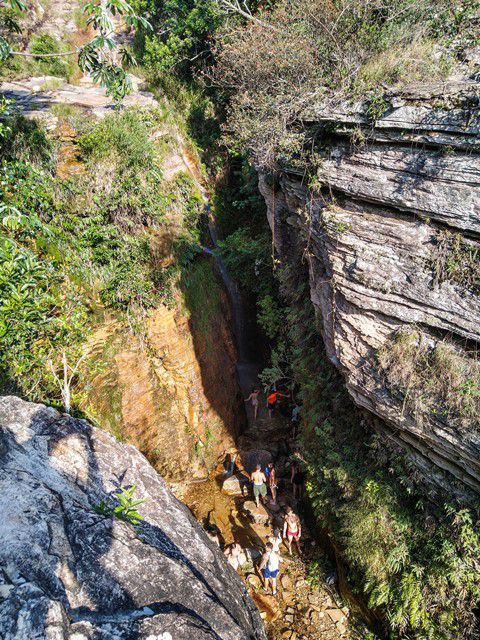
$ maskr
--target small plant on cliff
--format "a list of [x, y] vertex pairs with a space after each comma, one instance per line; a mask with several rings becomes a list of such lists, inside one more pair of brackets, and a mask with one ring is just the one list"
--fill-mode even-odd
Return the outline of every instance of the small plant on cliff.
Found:
[[435, 247], [432, 251], [431, 265], [434, 276], [433, 285], [437, 286], [443, 282], [447, 281], [467, 289], [476, 294], [480, 294], [480, 247], [477, 243], [467, 240], [460, 234], [443, 231], [438, 234]]
[[479, 428], [478, 417], [480, 413], [480, 364], [475, 356], [467, 353], [446, 342], [431, 343], [415, 327], [397, 332], [390, 341], [378, 351], [378, 361], [387, 383], [391, 389], [404, 394], [404, 405], [420, 423], [429, 414], [441, 420], [462, 428]]
[[142, 499], [134, 499], [133, 495], [136, 489], [136, 485], [133, 485], [129, 488], [122, 487], [119, 492], [112, 494], [118, 500], [119, 504], [112, 506], [103, 500], [99, 503], [93, 506], [93, 510], [98, 514], [109, 517], [112, 516], [133, 525], [138, 525], [145, 518], [138, 512], [137, 507], [146, 501]]
[[121, 488], [120, 492], [113, 494], [118, 499], [119, 503], [113, 510], [113, 515], [119, 519], [134, 525], [138, 524], [145, 518], [138, 512], [137, 507], [146, 501], [142, 499], [134, 499], [133, 495], [136, 489], [136, 485], [132, 485], [129, 489]]

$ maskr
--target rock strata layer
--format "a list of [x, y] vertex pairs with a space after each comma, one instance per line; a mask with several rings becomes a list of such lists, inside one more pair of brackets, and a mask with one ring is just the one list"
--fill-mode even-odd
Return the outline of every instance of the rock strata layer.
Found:
[[[77, 420], [46, 407], [25, 402], [15, 397], [2, 397], [0, 401], [0, 540], [0, 626], [3, 640], [59, 639], [92, 640], [170, 639], [261, 640], [265, 637], [260, 617], [236, 573], [227, 564], [218, 546], [211, 542], [185, 506], [174, 497], [161, 478], [133, 446], [121, 444], [104, 431], [93, 428], [85, 420]], [[111, 494], [136, 484], [135, 498], [146, 500], [139, 508], [145, 520], [137, 526], [95, 512], [94, 505], [114, 500]]]
[[[464, 79], [439, 85], [406, 88], [402, 93], [386, 94], [380, 110], [373, 116], [369, 104], [320, 106], [304, 116], [321, 158], [317, 166], [314, 192], [297, 169], [284, 166], [274, 180], [268, 175], [260, 175], [260, 188], [265, 198], [277, 252], [284, 264], [293, 264], [306, 257], [309, 269], [310, 296], [316, 311], [328, 356], [344, 375], [347, 387], [356, 403], [382, 419], [381, 424], [393, 440], [408, 448], [420, 468], [435, 482], [448, 487], [450, 473], [472, 489], [480, 490], [480, 417], [472, 416], [466, 429], [439, 410], [437, 415], [412, 413], [402, 392], [386, 384], [378, 365], [378, 351], [389, 347], [399, 330], [415, 328], [431, 348], [440, 343], [451, 345], [467, 363], [477, 351], [480, 338], [480, 301], [478, 293], [478, 270], [464, 281], [449, 276], [467, 256], [480, 256], [480, 106], [477, 81]], [[442, 258], [448, 265], [440, 278], [439, 248], [445, 247], [445, 238], [449, 238], [451, 252]], [[465, 269], [475, 270], [472, 261]]]

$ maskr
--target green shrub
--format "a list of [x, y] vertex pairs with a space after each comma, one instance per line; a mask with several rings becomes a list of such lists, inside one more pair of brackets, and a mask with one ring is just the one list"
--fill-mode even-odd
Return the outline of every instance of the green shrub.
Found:
[[[42, 74], [47, 75], [58, 76], [69, 80], [75, 71], [76, 65], [75, 56], [65, 56], [63, 57], [52, 57], [36, 58], [34, 63]], [[69, 50], [69, 47], [52, 36], [47, 34], [37, 34], [32, 37], [29, 46], [30, 53], [37, 54], [56, 54], [63, 53]]]
[[149, 137], [152, 127], [152, 122], [149, 112], [129, 109], [111, 114], [99, 122], [92, 125], [89, 130], [79, 140], [79, 146], [84, 152], [89, 162], [93, 164], [99, 161], [113, 157], [114, 161], [128, 168], [136, 167], [145, 170], [155, 164], [155, 148]]
[[128, 488], [122, 487], [119, 492], [113, 494], [119, 503], [115, 506], [112, 506], [107, 502], [103, 500], [99, 503], [93, 506], [93, 510], [100, 515], [115, 517], [123, 521], [133, 525], [139, 525], [145, 518], [138, 512], [137, 507], [141, 504], [145, 503], [145, 499], [134, 499], [133, 495], [136, 489], [136, 484]]
[[272, 278], [272, 269], [271, 244], [269, 238], [263, 233], [259, 233], [249, 228], [240, 228], [218, 243], [223, 259], [233, 277], [241, 287], [254, 292], [260, 292], [269, 288]]
[[46, 169], [52, 169], [53, 165], [52, 155], [54, 146], [51, 140], [49, 140], [43, 128], [39, 127], [35, 121], [28, 119], [14, 111], [8, 119], [8, 129], [0, 141], [0, 158], [7, 161], [18, 161], [33, 165], [39, 165]]
[[275, 338], [280, 332], [283, 327], [284, 319], [284, 312], [275, 298], [272, 295], [268, 294], [257, 300], [257, 321], [264, 331], [266, 336], [271, 339]]
[[156, 32], [154, 36], [141, 33], [137, 34], [136, 47], [150, 75], [154, 77], [168, 71], [187, 72], [196, 62], [197, 64], [208, 58], [211, 36], [219, 26], [222, 18], [218, 3], [214, 0], [198, 0], [194, 3], [190, 0], [171, 0], [149, 3], [144, 0], [137, 0], [132, 3], [138, 10], [149, 10], [151, 14], [151, 20]]

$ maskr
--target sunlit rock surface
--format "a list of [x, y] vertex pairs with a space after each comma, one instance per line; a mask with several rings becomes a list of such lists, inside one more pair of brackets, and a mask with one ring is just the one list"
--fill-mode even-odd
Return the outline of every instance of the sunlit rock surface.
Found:
[[[87, 640], [173, 639], [260, 640], [265, 637], [260, 617], [239, 578], [225, 560], [218, 546], [210, 541], [188, 510], [171, 493], [162, 479], [134, 447], [118, 443], [111, 435], [90, 426], [86, 421], [74, 419], [43, 406], [25, 402], [15, 397], [2, 397], [0, 401], [0, 540], [0, 627], [2, 640], [63, 639]], [[147, 501], [138, 508], [146, 520], [138, 527], [95, 513], [93, 507], [119, 489], [137, 484], [136, 497]]]
[[480, 105], [478, 97], [479, 80], [465, 79], [436, 85], [406, 88], [402, 93], [387, 93], [373, 115], [370, 104], [320, 105], [305, 116], [306, 127], [311, 127], [319, 155], [315, 193], [309, 189], [304, 171], [283, 166], [275, 180], [263, 174], [259, 185], [267, 204], [277, 252], [283, 264], [308, 264], [310, 292], [329, 359], [344, 375], [348, 389], [356, 403], [380, 417], [391, 438], [409, 449], [419, 467], [433, 480], [444, 485], [449, 472], [471, 488], [480, 489], [480, 417], [471, 417], [469, 429], [460, 429], [453, 421], [433, 415], [412, 416], [406, 408], [404, 395], [389, 390], [379, 372], [376, 354], [402, 328], [416, 326], [433, 346], [444, 339], [469, 357], [477, 351], [480, 338], [480, 299], [475, 289], [437, 275], [439, 245], [446, 232], [461, 240], [472, 254], [480, 255]]

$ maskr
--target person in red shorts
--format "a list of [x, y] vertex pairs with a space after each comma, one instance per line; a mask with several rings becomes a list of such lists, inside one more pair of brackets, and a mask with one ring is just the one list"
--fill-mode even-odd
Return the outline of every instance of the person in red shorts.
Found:
[[299, 542], [301, 535], [301, 523], [299, 518], [293, 511], [291, 507], [287, 507], [286, 513], [284, 519], [283, 537], [287, 539], [289, 554], [292, 555], [292, 541], [294, 541], [297, 547], [299, 555], [301, 554], [300, 544]]

